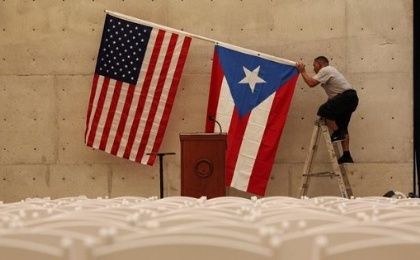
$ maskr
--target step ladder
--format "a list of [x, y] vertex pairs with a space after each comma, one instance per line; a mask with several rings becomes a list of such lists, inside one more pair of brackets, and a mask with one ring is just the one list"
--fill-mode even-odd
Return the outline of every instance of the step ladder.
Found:
[[[309, 150], [305, 162], [303, 170], [302, 183], [300, 191], [300, 197], [307, 196], [311, 178], [314, 177], [324, 177], [337, 178], [339, 189], [342, 197], [347, 198], [353, 197], [353, 193], [348, 179], [346, 169], [343, 164], [339, 165], [337, 159], [339, 154], [339, 145], [341, 145], [341, 142], [336, 142], [332, 143], [331, 140], [329, 131], [324, 119], [320, 118], [315, 121], [314, 129], [311, 138]], [[317, 151], [318, 145], [319, 140], [321, 135], [325, 141], [329, 156], [332, 167], [332, 172], [323, 172], [313, 173], [311, 172], [312, 168], [313, 160]]]

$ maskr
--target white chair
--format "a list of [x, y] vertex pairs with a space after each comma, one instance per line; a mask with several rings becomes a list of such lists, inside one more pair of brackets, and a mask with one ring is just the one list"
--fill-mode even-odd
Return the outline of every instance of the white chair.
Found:
[[107, 246], [101, 246], [92, 250], [92, 255], [95, 259], [100, 260], [122, 259], [126, 260], [139, 259], [146, 259], [150, 260], [159, 259], [198, 259], [203, 260], [226, 259], [257, 260], [271, 259], [273, 252], [271, 248], [251, 243], [245, 243], [241, 241], [215, 236], [198, 234], [196, 235], [162, 234], [161, 236], [149, 237], [128, 241]]
[[59, 260], [66, 259], [66, 253], [65, 249], [58, 246], [51, 246], [41, 243], [34, 241], [21, 240], [17, 239], [8, 238], [0, 237], [0, 253], [1, 259], [25, 260], [32, 259], [55, 260]]
[[[324, 237], [329, 241], [328, 244], [332, 247], [350, 243], [357, 241], [364, 241], [387, 238], [392, 239], [402, 239], [411, 241], [420, 240], [420, 236], [411, 234], [397, 228], [386, 228], [386, 226], [377, 225], [373, 226], [368, 223], [345, 223], [341, 224], [340, 223], [332, 225], [310, 228], [299, 232], [289, 233], [281, 237], [281, 246], [277, 254], [283, 259], [310, 259], [313, 255], [313, 251], [317, 246], [316, 241], [320, 236]], [[299, 250], [302, 248], [308, 248], [308, 250]]]
[[348, 243], [330, 246], [327, 244], [320, 252], [320, 259], [327, 260], [355, 260], [353, 259], [366, 260], [374, 259], [389, 260], [401, 259], [408, 260], [418, 260], [420, 256], [420, 239], [408, 240], [391, 237], [383, 237], [381, 238], [352, 241]]

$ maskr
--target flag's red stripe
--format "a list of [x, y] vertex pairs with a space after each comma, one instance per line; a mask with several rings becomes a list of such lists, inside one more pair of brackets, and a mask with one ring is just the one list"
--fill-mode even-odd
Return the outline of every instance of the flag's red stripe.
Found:
[[236, 107], [233, 112], [228, 134], [227, 140], [226, 163], [226, 185], [230, 187], [233, 176], [239, 154], [240, 149], [245, 131], [247, 126], [250, 114], [248, 113], [246, 116], [240, 117]]
[[164, 85], [171, 62], [178, 36], [178, 35], [172, 33], [169, 43], [168, 48], [166, 52], [164, 60], [157, 84], [150, 110], [148, 115], [143, 134], [139, 147], [136, 157], [135, 161], [140, 161], [144, 154], [146, 146], [148, 142], [153, 123], [155, 119], [156, 111], [160, 104], [161, 95], [163, 90]]
[[264, 132], [250, 178], [248, 185], [247, 191], [251, 193], [263, 196], [265, 192], [275, 157], [279, 141], [284, 127], [294, 90], [298, 76], [297, 74], [287, 82], [276, 92]]
[[88, 131], [91, 114], [93, 103], [96, 92], [99, 75], [98, 74], [94, 74], [93, 82], [92, 83], [92, 87], [89, 100], [87, 115], [86, 121], [85, 138], [85, 142], [87, 142], [86, 138], [87, 136], [87, 131]]
[[101, 92], [98, 101], [97, 106], [92, 123], [88, 139], [87, 146], [88, 146], [92, 147], [95, 137], [97, 133], [97, 129], [102, 112], [105, 100], [108, 90], [110, 78], [106, 77], [105, 78], [103, 82]]
[[185, 36], [179, 57], [176, 67], [168, 96], [162, 117], [154, 144], [152, 150], [152, 154], [149, 158], [147, 164], [149, 165], [153, 165], [156, 158], [156, 155], [153, 153], [157, 153], [161, 144], [167, 125], [174, 101], [180, 79], [184, 66], [188, 52], [191, 41], [191, 38]]
[[121, 89], [122, 87], [122, 82], [117, 80], [114, 90], [110, 106], [105, 123], [104, 130], [102, 134], [99, 149], [101, 150], [105, 150], [109, 135], [116, 110], [117, 105], [120, 98]]
[[207, 110], [206, 125], [205, 132], [210, 133], [214, 132], [215, 122], [214, 120], [209, 120], [208, 116], [216, 117], [217, 110], [221, 88], [222, 83], [224, 76], [217, 52], [215, 47], [214, 51], [212, 71], [209, 96]]
[[159, 30], [153, 49], [148, 69], [147, 70], [144, 82], [142, 88], [141, 93], [139, 98], [135, 115], [130, 131], [129, 138], [124, 153], [123, 158], [129, 159], [133, 144], [136, 137], [137, 130], [139, 125], [141, 115], [142, 115], [145, 103], [146, 98], [149, 90], [150, 85], [155, 69], [164, 37], [165, 31]]
[[132, 102], [135, 89], [135, 85], [131, 84], [130, 84], [128, 88], [127, 94], [119, 123], [113, 143], [111, 150], [111, 154], [116, 155], [119, 149], [121, 140], [123, 135], [129, 112]]

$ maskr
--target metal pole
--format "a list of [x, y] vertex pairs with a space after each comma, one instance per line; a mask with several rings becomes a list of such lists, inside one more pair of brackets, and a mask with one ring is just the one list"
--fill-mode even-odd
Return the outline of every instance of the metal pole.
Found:
[[414, 141], [413, 148], [413, 187], [412, 196], [420, 197], [420, 173], [419, 169], [420, 159], [420, 99], [420, 92], [419, 88], [420, 84], [420, 78], [419, 74], [420, 68], [418, 62], [420, 58], [420, 53], [418, 49], [420, 40], [418, 40], [419, 36], [420, 20], [420, 5], [419, 1], [413, 1], [413, 127], [413, 137]]
[[159, 173], [160, 183], [160, 198], [163, 198], [164, 194], [163, 193], [163, 187], [164, 189], [163, 182], [163, 160], [164, 154], [158, 154], [159, 158], [159, 164], [160, 166], [159, 171], [160, 175]]
[[165, 155], [173, 155], [177, 154], [173, 152], [168, 152], [166, 153], [147, 153], [147, 155], [157, 155], [159, 158], [159, 178], [160, 184], [159, 182], [160, 190], [160, 198], [163, 198], [164, 196], [164, 183], [163, 166], [163, 159]]
[[249, 49], [223, 42], [213, 39], [195, 34], [179, 30], [169, 27], [154, 23], [149, 21], [141, 20], [141, 19], [129, 16], [116, 12], [108, 10], [105, 10], [105, 13], [112, 15], [112, 16], [127, 20], [136, 23], [140, 23], [147, 26], [158, 28], [168, 31], [184, 35], [190, 37], [214, 43], [214, 44], [223, 46], [234, 50], [252, 55], [260, 56], [260, 57], [293, 66], [296, 66], [296, 62], [290, 60], [284, 59], [264, 53]]

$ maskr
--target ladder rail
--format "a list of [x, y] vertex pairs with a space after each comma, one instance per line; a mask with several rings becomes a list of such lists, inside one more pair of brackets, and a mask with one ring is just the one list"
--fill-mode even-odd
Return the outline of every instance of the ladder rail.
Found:
[[302, 183], [300, 191], [300, 197], [305, 196], [306, 196], [309, 188], [310, 180], [310, 174], [312, 167], [314, 157], [318, 148], [319, 134], [320, 129], [319, 128], [319, 120], [315, 120], [315, 125], [313, 130], [309, 147], [302, 174]]
[[336, 154], [333, 143], [331, 141], [329, 130], [325, 124], [321, 124], [321, 131], [324, 138], [326, 142], [328, 152], [333, 171], [337, 176], [337, 180], [339, 185], [339, 189], [342, 197], [349, 198], [349, 195], [345, 186], [344, 180], [343, 179], [343, 175], [339, 164], [338, 163]]
[[[344, 181], [344, 186], [347, 192], [347, 194], [349, 197], [350, 198], [354, 196], [351, 188], [347, 173], [347, 171], [346, 167], [342, 164], [340, 165], [339, 165], [342, 175], [343, 183]], [[338, 142], [335, 146], [334, 144], [335, 153], [338, 154], [339, 148]]]

